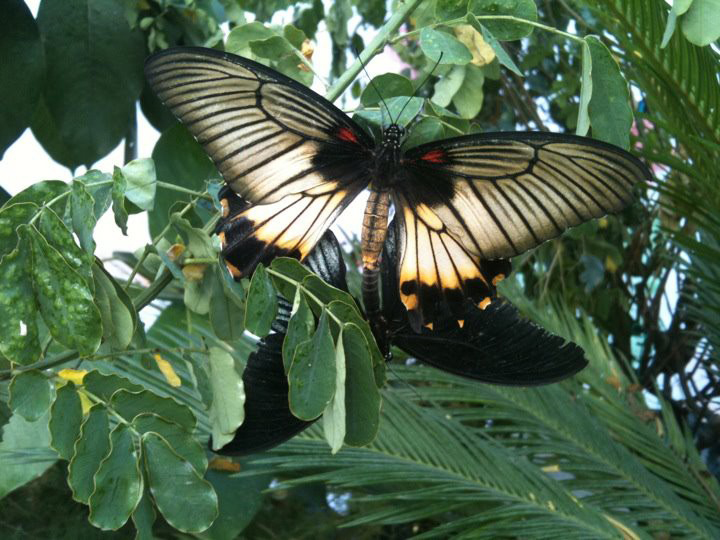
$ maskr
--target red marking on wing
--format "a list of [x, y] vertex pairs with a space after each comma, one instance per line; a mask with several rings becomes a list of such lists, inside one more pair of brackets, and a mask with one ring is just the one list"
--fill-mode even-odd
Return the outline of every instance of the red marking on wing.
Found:
[[354, 143], [358, 143], [357, 137], [349, 128], [343, 127], [338, 130], [337, 134], [338, 138], [344, 141]]
[[444, 150], [438, 149], [429, 151], [421, 156], [420, 159], [426, 161], [434, 163], [441, 163], [445, 162], [446, 155]]

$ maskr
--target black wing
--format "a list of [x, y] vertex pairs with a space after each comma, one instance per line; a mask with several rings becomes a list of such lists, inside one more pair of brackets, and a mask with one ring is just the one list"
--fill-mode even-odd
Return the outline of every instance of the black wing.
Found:
[[649, 170], [640, 161], [620, 148], [588, 138], [550, 133], [529, 133], [520, 132], [472, 135], [430, 143], [408, 150], [403, 158], [404, 181], [397, 184], [394, 196], [401, 231], [400, 280], [401, 297], [417, 326], [432, 319], [427, 315], [435, 301], [446, 301], [457, 308], [462, 298], [469, 297], [484, 306], [494, 294], [494, 283], [506, 274], [507, 267], [489, 262], [514, 256], [560, 234], [568, 228], [597, 217], [620, 210], [630, 202], [634, 184], [651, 178]]
[[[279, 297], [280, 310], [277, 318], [273, 324], [273, 332], [260, 341], [257, 351], [250, 354], [243, 375], [243, 381], [246, 394], [244, 422], [236, 432], [233, 440], [223, 447], [218, 453], [230, 455], [244, 455], [263, 451], [283, 443], [314, 423], [297, 419], [290, 410], [288, 399], [289, 387], [282, 360], [282, 347], [292, 306], [286, 301]], [[311, 270], [335, 287], [346, 290], [345, 269], [340, 246], [332, 232], [328, 230], [305, 261]]]
[[552, 383], [573, 375], [587, 365], [583, 350], [576, 345], [550, 333], [521, 316], [515, 307], [505, 301], [494, 301], [484, 309], [480, 309], [467, 300], [453, 313], [445, 305], [436, 312], [436, 321], [431, 328], [422, 328], [420, 333], [412, 331], [408, 314], [398, 293], [398, 279], [396, 267], [398, 252], [396, 227], [391, 224], [385, 246], [381, 266], [383, 289], [383, 313], [388, 325], [388, 341], [422, 362], [451, 373], [489, 383], [516, 386], [531, 386]]
[[145, 72], [150, 85], [160, 98], [185, 125], [212, 158], [229, 186], [250, 204], [232, 218], [238, 222], [234, 248], [244, 253], [243, 264], [233, 269], [236, 277], [249, 274], [260, 260], [266, 263], [279, 254], [304, 258], [337, 216], [369, 182], [368, 166], [373, 144], [372, 139], [346, 115], [329, 102], [309, 89], [265, 66], [231, 54], [205, 48], [173, 48], [154, 55], [146, 61]]

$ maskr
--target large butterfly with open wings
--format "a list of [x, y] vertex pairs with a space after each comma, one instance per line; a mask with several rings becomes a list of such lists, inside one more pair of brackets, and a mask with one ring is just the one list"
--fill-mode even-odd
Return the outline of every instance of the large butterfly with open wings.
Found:
[[445, 313], [452, 312], [462, 328], [468, 299], [484, 310], [495, 295], [495, 285], [512, 270], [508, 259], [561, 234], [565, 229], [622, 209], [631, 199], [634, 184], [651, 176], [648, 170], [637, 158], [612, 145], [577, 136], [540, 132], [477, 133], [404, 149], [405, 128], [396, 124], [388, 125], [378, 143], [351, 118], [315, 92], [268, 67], [235, 55], [205, 48], [173, 48], [151, 56], [144, 69], [151, 87], [201, 144], [217, 166], [228, 186], [247, 203], [221, 231], [224, 258], [235, 278], [250, 275], [259, 262], [267, 264], [277, 255], [305, 259], [337, 216], [364, 188], [370, 190], [362, 227], [363, 301], [367, 315], [377, 330], [383, 317], [379, 299], [380, 260], [387, 232], [390, 207], [394, 206], [398, 233], [397, 280], [401, 302], [407, 310], [410, 326], [419, 333], [424, 325], [430, 328]]

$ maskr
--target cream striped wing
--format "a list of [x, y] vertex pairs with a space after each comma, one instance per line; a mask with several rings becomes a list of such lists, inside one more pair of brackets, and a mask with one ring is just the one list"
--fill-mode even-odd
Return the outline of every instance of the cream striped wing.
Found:
[[345, 114], [323, 98], [302, 85], [265, 66], [231, 54], [205, 48], [175, 48], [156, 54], [146, 62], [145, 71], [149, 84], [162, 101], [189, 130], [213, 160], [230, 188], [248, 203], [244, 210], [230, 218], [235, 222], [234, 233], [223, 236], [248, 262], [235, 275], [245, 275], [253, 270], [258, 261], [267, 262], [276, 255], [306, 256], [333, 220], [369, 182], [368, 168], [371, 163], [373, 140]]
[[446, 306], [456, 313], [462, 312], [464, 299], [470, 299], [481, 308], [486, 307], [494, 296], [496, 283], [511, 271], [508, 259], [557, 236], [570, 227], [621, 209], [631, 200], [633, 185], [650, 177], [648, 169], [634, 157], [619, 148], [587, 138], [547, 133], [499, 133], [468, 136], [431, 143], [407, 151], [403, 158], [403, 177], [392, 192], [399, 223], [400, 261], [399, 266], [400, 296], [410, 315], [410, 322], [414, 328], [433, 320], [440, 307]]
[[411, 149], [403, 156], [408, 182], [418, 188], [402, 188], [410, 205], [427, 204], [448, 231], [471, 254], [483, 259], [498, 259], [514, 256], [557, 236], [570, 227], [621, 210], [631, 201], [633, 185], [651, 177], [648, 169], [636, 158], [617, 147], [587, 138], [549, 133], [490, 133], [440, 141]]

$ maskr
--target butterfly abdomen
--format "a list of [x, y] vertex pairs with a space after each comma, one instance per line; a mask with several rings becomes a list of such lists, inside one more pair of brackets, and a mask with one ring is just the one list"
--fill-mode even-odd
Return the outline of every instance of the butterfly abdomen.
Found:
[[387, 232], [390, 201], [390, 192], [386, 190], [371, 189], [365, 210], [362, 228], [361, 245], [363, 268], [363, 299], [367, 314], [373, 314], [379, 312], [379, 296], [378, 291], [379, 263]]

